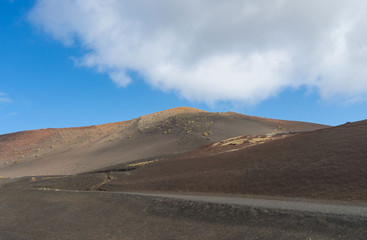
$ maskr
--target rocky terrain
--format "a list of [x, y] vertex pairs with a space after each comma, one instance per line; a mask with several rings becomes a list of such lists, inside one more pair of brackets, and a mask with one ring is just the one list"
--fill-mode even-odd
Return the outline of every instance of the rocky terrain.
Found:
[[333, 127], [309, 123], [268, 119], [232, 113], [212, 113], [190, 108], [177, 108], [144, 116], [128, 121], [89, 127], [60, 129], [44, 129], [0, 135], [0, 239], [191, 239], [364, 239], [367, 234], [367, 147], [367, 120]]

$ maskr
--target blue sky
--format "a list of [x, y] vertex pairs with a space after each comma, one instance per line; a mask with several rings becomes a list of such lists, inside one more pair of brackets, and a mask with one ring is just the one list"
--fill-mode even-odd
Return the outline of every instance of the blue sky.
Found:
[[[150, 26], [152, 20], [143, 18], [148, 14], [141, 14], [139, 6], [133, 6], [136, 14], [125, 19], [111, 19], [99, 29], [107, 25], [109, 30], [116, 28], [117, 38], [127, 39], [123, 44], [132, 47], [128, 49], [111, 40], [116, 37], [106, 39], [92, 28], [84, 32], [89, 20], [104, 15], [82, 16], [78, 14], [72, 15], [80, 6], [73, 6], [76, 1], [63, 1], [49, 0], [55, 5], [42, 1], [12, 1], [2, 0], [0, 4], [0, 134], [33, 129], [84, 126], [127, 120], [150, 113], [180, 106], [188, 106], [216, 112], [233, 111], [245, 114], [272, 118], [305, 121], [334, 125], [365, 119], [367, 114], [366, 93], [366, 76], [363, 70], [349, 69], [350, 63], [343, 61], [329, 67], [309, 66], [313, 56], [307, 56], [305, 61], [293, 64], [305, 49], [290, 50], [290, 46], [299, 40], [294, 39], [285, 45], [267, 46], [266, 42], [260, 46], [252, 42], [244, 42], [245, 48], [233, 38], [250, 38], [236, 35], [231, 38], [231, 31], [219, 42], [223, 29], [212, 28], [210, 15], [204, 19], [207, 23], [198, 33], [191, 29], [185, 30], [189, 24], [186, 15], [193, 17], [192, 9], [186, 6], [181, 19], [163, 22], [173, 22], [173, 27], [157, 22]], [[119, 29], [114, 21], [130, 22], [132, 26], [142, 26], [152, 32], [147, 37], [141, 33], [130, 29]], [[165, 33], [169, 32], [169, 38], [161, 43], [162, 38], [143, 40], [153, 36], [160, 36], [162, 25], [165, 29]], [[60, 7], [75, 8], [68, 16], [54, 14]], [[351, 71], [361, 73], [344, 82], [337, 77]], [[173, 12], [184, 7], [169, 4], [158, 11]], [[175, 52], [177, 41], [169, 42], [180, 37], [182, 49], [180, 53]], [[195, 39], [181, 39], [184, 33], [194, 35]], [[255, 67], [245, 72], [240, 69], [247, 64]], [[365, 60], [363, 56], [356, 65], [365, 66]], [[322, 53], [328, 58], [335, 55], [336, 50], [331, 53]], [[139, 42], [144, 48], [134, 46], [133, 40]], [[79, 25], [72, 26], [79, 21], [84, 23], [82, 30]], [[270, 37], [259, 34], [259, 41]], [[232, 23], [221, 22], [225, 29]], [[348, 47], [349, 55], [353, 57], [353, 51]], [[364, 35], [354, 38], [365, 40]], [[267, 50], [272, 47], [283, 51]], [[182, 28], [183, 33], [172, 30]], [[237, 6], [228, 6], [229, 11]], [[257, 72], [259, 65], [264, 70]], [[294, 30], [288, 29], [290, 36]], [[286, 24], [279, 20], [278, 25]], [[348, 85], [359, 86], [354, 89]], [[205, 6], [205, 0], [199, 2]], [[59, 26], [68, 26], [61, 30]], [[159, 0], [163, 5], [167, 2]], [[116, 1], [122, 4], [126, 1]], [[115, 46], [111, 51], [110, 45]], [[234, 69], [233, 65], [240, 65]], [[97, 7], [91, 4], [90, 8]]]

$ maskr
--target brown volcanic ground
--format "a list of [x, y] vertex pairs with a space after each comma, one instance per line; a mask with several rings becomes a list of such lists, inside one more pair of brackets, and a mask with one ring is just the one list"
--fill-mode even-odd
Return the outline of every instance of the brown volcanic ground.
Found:
[[[83, 128], [39, 130], [0, 136], [0, 149], [2, 160], [0, 175], [29, 175], [47, 171], [73, 173], [101, 167], [102, 170], [74, 175], [25, 177], [17, 179], [0, 178], [0, 239], [210, 239], [366, 239], [366, 218], [330, 214], [312, 213], [226, 204], [219, 204], [155, 197], [139, 196], [107, 191], [138, 191], [195, 192], [214, 194], [237, 194], [284, 197], [300, 197], [333, 200], [366, 201], [367, 183], [366, 160], [367, 120], [332, 128], [313, 124], [256, 118], [233, 113], [210, 113], [193, 109], [180, 108], [149, 115], [125, 122]], [[322, 129], [293, 135], [288, 132]], [[19, 159], [19, 153], [25, 156]]]
[[[284, 197], [290, 197], [363, 202], [367, 202], [367, 120], [309, 132], [267, 140], [265, 136], [255, 138], [246, 136], [208, 145], [172, 158], [150, 163], [101, 186], [100, 190], [119, 191], [153, 191], [176, 192], [192, 192], [223, 194], [236, 194]], [[266, 142], [260, 145], [256, 143]]]
[[102, 125], [76, 128], [56, 129], [44, 129], [0, 135], [0, 176], [14, 177], [38, 175], [76, 174], [127, 162], [145, 159], [154, 159], [171, 156], [214, 142], [241, 135], [259, 135], [316, 130], [327, 126], [301, 122], [275, 120], [248, 116], [230, 112], [224, 113], [212, 113], [190, 108], [183, 107], [168, 110], [144, 116], [128, 121]]

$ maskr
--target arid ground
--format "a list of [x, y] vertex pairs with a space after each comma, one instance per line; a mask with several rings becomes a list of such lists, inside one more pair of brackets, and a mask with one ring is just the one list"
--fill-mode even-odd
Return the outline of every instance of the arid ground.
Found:
[[269, 134], [281, 132], [296, 132], [313, 130], [327, 127], [322, 125], [308, 123], [276, 120], [248, 116], [230, 112], [224, 113], [212, 113], [190, 108], [176, 108], [152, 114], [128, 121], [102, 125], [78, 128], [56, 129], [44, 129], [14, 133], [0, 136], [0, 176], [11, 177], [17, 177], [35, 175], [76, 174], [126, 162], [148, 158], [158, 158], [172, 156], [203, 145], [229, 138], [247, 134], [253, 135], [262, 134]]
[[145, 116], [129, 121], [90, 127], [61, 129], [45, 129], [0, 135], [0, 239], [329, 239], [364, 239], [367, 235], [367, 120], [333, 127], [310, 123], [286, 121], [253, 117], [230, 112], [224, 113], [212, 113], [190, 108], [177, 108]]

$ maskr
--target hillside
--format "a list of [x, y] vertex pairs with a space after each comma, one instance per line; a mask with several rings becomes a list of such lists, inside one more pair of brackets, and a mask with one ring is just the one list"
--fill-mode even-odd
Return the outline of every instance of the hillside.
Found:
[[[208, 145], [172, 158], [147, 164], [102, 186], [101, 189], [112, 191], [152, 191], [175, 192], [193, 192], [223, 194], [233, 194], [282, 197], [295, 197], [300, 198], [367, 202], [367, 120], [334, 127], [294, 135], [268, 139], [267, 137], [250, 138], [246, 136]], [[263, 144], [250, 144], [255, 142]]]
[[182, 107], [146, 115], [129, 121], [85, 127], [58, 129], [44, 129], [0, 135], [0, 176], [14, 177], [38, 175], [74, 174], [93, 170], [127, 162], [148, 159], [153, 159], [171, 156], [214, 142], [233, 137], [246, 134], [251, 135], [283, 133], [316, 130], [327, 126], [309, 123], [269, 119], [243, 115], [231, 112], [223, 113], [213, 113], [191, 108]]

